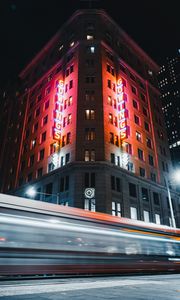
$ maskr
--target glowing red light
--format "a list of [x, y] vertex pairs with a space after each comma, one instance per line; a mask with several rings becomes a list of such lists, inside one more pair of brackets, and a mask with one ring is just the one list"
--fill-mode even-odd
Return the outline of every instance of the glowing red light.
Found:
[[62, 118], [62, 106], [63, 102], [64, 88], [64, 82], [61, 80], [59, 80], [57, 87], [57, 94], [55, 107], [54, 120], [53, 134], [53, 138], [56, 140], [60, 140], [61, 136]]
[[117, 82], [117, 99], [119, 107], [119, 121], [120, 135], [120, 139], [123, 140], [126, 138], [127, 138], [127, 123], [126, 112], [126, 108], [125, 101], [127, 100], [127, 96], [124, 92], [124, 82], [122, 78], [119, 78]]

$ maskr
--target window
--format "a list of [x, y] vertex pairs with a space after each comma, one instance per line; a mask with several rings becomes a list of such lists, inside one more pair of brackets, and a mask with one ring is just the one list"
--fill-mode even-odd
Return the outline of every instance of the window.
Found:
[[38, 122], [36, 123], [35, 124], [33, 129], [35, 129], [32, 131], [36, 132], [38, 129]]
[[147, 147], [150, 147], [148, 148], [152, 149], [152, 144], [151, 139], [147, 137], [146, 139], [146, 143]]
[[89, 110], [85, 110], [85, 119], [88, 120], [94, 120], [95, 118], [95, 110], [91, 110], [87, 109]]
[[64, 136], [66, 135], [62, 136], [62, 146], [63, 148], [66, 144], [66, 136]]
[[141, 99], [141, 100], [145, 102], [146, 100], [145, 95], [141, 93], [140, 95]]
[[67, 119], [67, 125], [71, 123], [72, 121], [72, 114], [68, 114]]
[[41, 101], [42, 97], [42, 94], [40, 94], [39, 96], [38, 94], [37, 100], [38, 102]]
[[110, 143], [114, 144], [114, 133], [110, 132], [110, 141], [109, 139]]
[[69, 163], [70, 159], [70, 153], [66, 153], [65, 160], [65, 164]]
[[132, 145], [126, 142], [124, 144], [126, 153], [131, 154], [132, 154]]
[[94, 149], [90, 150], [86, 149], [88, 150], [85, 150], [85, 154], [84, 157], [85, 161], [95, 161], [95, 150]]
[[31, 143], [31, 149], [34, 149], [35, 148], [37, 139], [36, 138], [32, 140]]
[[52, 196], [52, 192], [53, 184], [52, 183], [48, 183], [45, 187], [45, 198], [47, 198], [51, 196]]
[[108, 88], [111, 88], [111, 80], [108, 79], [107, 84]]
[[39, 168], [37, 171], [37, 173], [36, 177], [38, 178], [42, 177], [43, 172], [43, 168]]
[[45, 110], [49, 108], [49, 105], [50, 101], [49, 100], [45, 102]]
[[137, 101], [133, 99], [133, 107], [136, 109], [138, 109], [138, 105]]
[[48, 115], [46, 115], [43, 119], [43, 126], [47, 124], [48, 120]]
[[69, 89], [73, 88], [73, 80], [70, 80], [69, 85]]
[[42, 133], [41, 138], [41, 143], [43, 143], [46, 139], [46, 131]]
[[94, 172], [92, 173], [85, 173], [84, 180], [84, 184], [85, 188], [86, 188], [90, 187], [95, 188], [95, 174]]
[[149, 132], [149, 124], [146, 122], [144, 122], [144, 126], [147, 131]]
[[145, 201], [149, 201], [148, 190], [149, 189], [143, 188], [141, 189], [142, 193], [142, 200]]
[[148, 158], [149, 156], [149, 164], [152, 166], [154, 166], [154, 160], [153, 156], [149, 154]]
[[84, 202], [84, 208], [85, 210], [89, 210], [95, 212], [96, 210], [96, 200], [94, 199], [85, 199]]
[[51, 89], [51, 87], [48, 87], [46, 90], [45, 94], [48, 95], [50, 93]]
[[144, 160], [144, 155], [142, 150], [138, 148], [138, 157], [140, 160]]
[[56, 147], [59, 146], [55, 143], [52, 143], [50, 146], [50, 155], [56, 152]]
[[156, 182], [156, 174], [155, 173], [151, 173], [150, 176], [151, 180], [155, 182]]
[[143, 211], [144, 219], [145, 222], [150, 222], [149, 212], [145, 210]]
[[40, 107], [36, 109], [35, 113], [35, 117], [38, 117], [40, 114]]
[[95, 128], [85, 128], [85, 140], [90, 141], [95, 140]]
[[140, 125], [140, 118], [136, 115], [134, 115], [134, 122], [138, 125]]
[[159, 214], [155, 214], [155, 223], [160, 225], [161, 223], [160, 219], [160, 215]]
[[158, 206], [160, 205], [159, 194], [155, 192], [153, 192], [153, 194], [154, 204]]
[[40, 150], [39, 155], [39, 160], [43, 160], [45, 151], [45, 149], [41, 149], [43, 150]]
[[115, 164], [115, 154], [113, 153], [111, 153], [111, 163]]
[[136, 220], [137, 220], [137, 209], [134, 207], [130, 207], [130, 218]]
[[137, 94], [137, 90], [136, 89], [134, 86], [131, 86], [132, 93]]
[[141, 177], [145, 177], [145, 169], [141, 167], [139, 167], [139, 173]]
[[147, 110], [144, 106], [143, 108], [143, 113], [147, 118], [148, 114]]
[[94, 101], [95, 99], [95, 94], [94, 90], [86, 90], [85, 95], [85, 100], [88, 101]]
[[109, 115], [109, 123], [113, 124], [113, 116], [110, 112]]
[[86, 83], [94, 83], [95, 81], [95, 77], [93, 76], [87, 76], [85, 79]]
[[140, 142], [142, 142], [142, 138], [141, 133], [140, 134], [137, 130], [136, 132], [136, 139]]
[[112, 201], [112, 214], [113, 216], [117, 216], [121, 217], [121, 204], [117, 202]]
[[34, 155], [31, 155], [29, 161], [29, 167], [32, 167], [34, 163]]
[[132, 197], [137, 197], [136, 186], [135, 184], [131, 183], [129, 183], [129, 195]]
[[71, 141], [71, 132], [68, 132], [67, 135], [66, 144], [69, 144]]
[[114, 137], [114, 143], [118, 148], [119, 146], [119, 137], [120, 136], [116, 135]]

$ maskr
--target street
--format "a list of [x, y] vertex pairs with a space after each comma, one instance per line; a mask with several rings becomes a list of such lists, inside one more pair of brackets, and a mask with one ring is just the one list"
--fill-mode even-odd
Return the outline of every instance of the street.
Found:
[[9, 300], [38, 300], [69, 300], [71, 299], [84, 300], [97, 299], [95, 300], [116, 299], [138, 300], [142, 299], [147, 300], [169, 300], [180, 299], [180, 274], [175, 274], [171, 275], [156, 275], [134, 276], [94, 277], [53, 279], [14, 281], [0, 281], [0, 299]]

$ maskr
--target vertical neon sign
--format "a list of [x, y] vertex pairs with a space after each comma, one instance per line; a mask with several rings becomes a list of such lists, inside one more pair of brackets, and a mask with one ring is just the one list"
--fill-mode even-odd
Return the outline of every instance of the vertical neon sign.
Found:
[[59, 141], [61, 138], [62, 119], [62, 117], [63, 102], [64, 90], [64, 82], [61, 80], [59, 80], [57, 87], [56, 101], [55, 105], [54, 118], [53, 137], [54, 139]]
[[119, 121], [120, 137], [121, 141], [127, 138], [127, 114], [126, 107], [125, 103], [127, 99], [127, 95], [124, 92], [124, 85], [122, 77], [121, 79], [120, 77], [117, 83], [117, 97], [119, 109], [119, 117], [118, 115]]

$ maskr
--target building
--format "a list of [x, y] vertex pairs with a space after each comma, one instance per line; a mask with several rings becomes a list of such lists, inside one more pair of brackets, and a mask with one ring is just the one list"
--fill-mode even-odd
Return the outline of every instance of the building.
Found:
[[175, 168], [180, 168], [180, 48], [174, 57], [167, 57], [166, 61], [159, 71], [159, 87], [161, 92], [162, 106], [163, 111], [167, 130], [169, 145], [172, 161]]
[[[28, 187], [33, 187], [36, 191], [36, 199], [107, 213], [115, 215], [169, 225], [171, 221], [169, 205], [165, 181], [171, 171], [171, 163], [161, 106], [156, 75], [160, 69], [153, 60], [102, 10], [89, 9], [76, 11], [57, 33], [34, 58], [20, 74], [23, 88], [16, 100], [18, 109], [13, 125], [14, 130], [11, 147], [13, 162], [6, 162], [8, 175], [4, 176], [1, 186], [1, 191], [26, 197]], [[179, 206], [177, 194], [172, 191], [173, 203], [177, 225], [179, 221]]]

